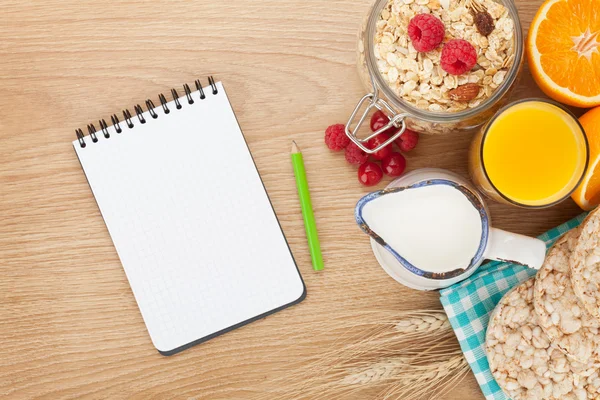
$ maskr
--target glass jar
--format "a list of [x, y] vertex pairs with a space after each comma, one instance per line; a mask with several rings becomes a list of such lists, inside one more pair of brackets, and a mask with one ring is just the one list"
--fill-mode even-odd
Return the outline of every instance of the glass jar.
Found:
[[[357, 66], [360, 78], [365, 87], [370, 93], [366, 95], [359, 101], [346, 126], [346, 133], [358, 146], [368, 153], [372, 153], [378, 149], [367, 149], [363, 144], [369, 139], [392, 127], [400, 128], [392, 140], [401, 135], [404, 129], [408, 128], [424, 134], [443, 134], [458, 130], [463, 131], [474, 130], [490, 119], [500, 107], [504, 104], [515, 85], [522, 69], [524, 44], [521, 24], [515, 4], [512, 0], [497, 0], [496, 2], [506, 7], [514, 25], [514, 60], [508, 69], [503, 82], [484, 100], [479, 105], [461, 111], [451, 112], [438, 112], [421, 109], [401, 98], [394, 92], [380, 72], [374, 50], [374, 42], [378, 20], [384, 7], [388, 4], [388, 0], [376, 0], [362, 24], [359, 31]], [[359, 138], [357, 134], [362, 123], [367, 119], [367, 115], [374, 108], [382, 110], [391, 118], [389, 124], [365, 138]]]

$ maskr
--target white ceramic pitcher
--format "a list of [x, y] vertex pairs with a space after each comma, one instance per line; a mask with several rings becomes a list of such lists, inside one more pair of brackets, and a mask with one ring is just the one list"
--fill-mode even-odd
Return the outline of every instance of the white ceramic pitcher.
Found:
[[[488, 210], [481, 196], [466, 180], [451, 172], [440, 169], [420, 169], [407, 174], [391, 183], [383, 190], [371, 193], [363, 197], [357, 204], [355, 211], [355, 217], [361, 229], [371, 237], [371, 246], [376, 258], [384, 270], [397, 281], [409, 287], [420, 290], [433, 290], [443, 288], [465, 279], [474, 273], [485, 259], [504, 261], [521, 264], [532, 268], [539, 269], [544, 261], [546, 250], [545, 243], [538, 239], [508, 232], [492, 227]], [[383, 238], [370, 228], [363, 215], [364, 206], [380, 197], [407, 190], [414, 190], [432, 185], [447, 185], [457, 190], [467, 198], [479, 213], [481, 221], [481, 236], [477, 251], [466, 268], [460, 268], [442, 272], [434, 272], [423, 270], [412, 264], [388, 244]], [[437, 251], [433, 247], [430, 251]]]

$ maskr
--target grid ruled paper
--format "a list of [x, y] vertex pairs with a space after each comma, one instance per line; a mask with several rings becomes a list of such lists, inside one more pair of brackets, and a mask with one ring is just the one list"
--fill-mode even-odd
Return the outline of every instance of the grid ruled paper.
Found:
[[[101, 131], [97, 133], [98, 141], [94, 144], [89, 136], [85, 136], [86, 147], [82, 149], [77, 140], [73, 144], [113, 241], [154, 345], [162, 354], [168, 354], [303, 299], [305, 288], [252, 159], [221, 82], [216, 96], [209, 87], [203, 90], [207, 97], [201, 101], [199, 92], [192, 92], [193, 104], [189, 105], [184, 95], [180, 100], [182, 109], [177, 109], [174, 102], [167, 103], [171, 113], [165, 114], [160, 106], [154, 109], [159, 116], [155, 120], [147, 111], [143, 115], [146, 121], [143, 125], [133, 113], [133, 129], [121, 120], [122, 134], [112, 126], [108, 128], [110, 138], [105, 139]], [[227, 148], [227, 163], [222, 158], [216, 148]]]

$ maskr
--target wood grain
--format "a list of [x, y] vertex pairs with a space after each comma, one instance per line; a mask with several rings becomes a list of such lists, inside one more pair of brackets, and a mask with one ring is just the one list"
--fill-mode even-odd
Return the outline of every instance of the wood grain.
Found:
[[[370, 4], [369, 0], [294, 0], [168, 1], [152, 2], [136, 0], [83, 2], [72, 0], [33, 2], [5, 0], [0, 5], [0, 247], [0, 336], [3, 350], [0, 359], [0, 396], [7, 398], [72, 399], [88, 398], [181, 399], [253, 399], [290, 372], [288, 367], [340, 345], [336, 338], [315, 334], [313, 326], [326, 324], [338, 311], [440, 307], [437, 294], [411, 291], [395, 283], [377, 264], [369, 249], [368, 240], [353, 223], [353, 205], [367, 190], [358, 185], [355, 169], [345, 164], [342, 155], [330, 153], [321, 142], [325, 126], [344, 121], [363, 92], [355, 70], [355, 35], [360, 21]], [[302, 304], [169, 358], [161, 357], [152, 346], [112, 244], [71, 145], [75, 129], [150, 98], [210, 73], [224, 82], [274, 206], [306, 282], [309, 297]], [[289, 156], [290, 141], [294, 138], [303, 149], [326, 266], [322, 273], [312, 272]], [[492, 203], [491, 210], [495, 226], [534, 236], [580, 213], [571, 200], [549, 210], [527, 211]], [[466, 175], [466, 154], [471, 135], [458, 134], [445, 137], [426, 137], [408, 158], [409, 168], [442, 167]], [[473, 376], [445, 399], [483, 399]], [[517, 4], [527, 27], [541, 0], [522, 0]], [[526, 71], [516, 97], [541, 95]]]

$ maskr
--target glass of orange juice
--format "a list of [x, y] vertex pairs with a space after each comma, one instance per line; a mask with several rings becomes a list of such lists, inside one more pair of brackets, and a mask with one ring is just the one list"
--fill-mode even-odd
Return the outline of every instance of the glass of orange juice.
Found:
[[554, 102], [543, 99], [525, 99], [505, 106], [476, 134], [471, 145], [469, 156], [469, 168], [472, 179], [481, 191], [494, 200], [523, 207], [538, 208], [551, 206], [560, 202], [569, 197], [582, 180], [589, 162], [589, 152], [588, 143], [584, 131], [576, 117], [569, 110]]

